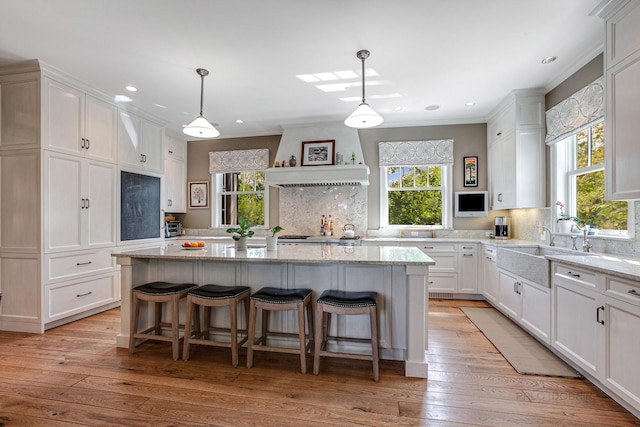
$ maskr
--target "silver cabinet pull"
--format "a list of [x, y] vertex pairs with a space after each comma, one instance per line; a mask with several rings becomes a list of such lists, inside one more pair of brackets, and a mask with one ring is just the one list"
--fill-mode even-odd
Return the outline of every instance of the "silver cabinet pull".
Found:
[[600, 319], [600, 314], [601, 310], [603, 313], [605, 308], [604, 306], [599, 306], [601, 307], [597, 307], [596, 312], [596, 321], [601, 324], [604, 325], [605, 323], [603, 319]]
[[473, 257], [473, 254], [462, 254], [463, 257]]
[[88, 150], [90, 147], [90, 140], [88, 139], [86, 139], [86, 147], [84, 147]]
[[90, 201], [88, 198], [84, 200], [86, 200], [86, 209], [89, 209], [90, 207]]
[[85, 209], [86, 207], [86, 199], [82, 198], [81, 200], [82, 206], [81, 204], [81, 209]]
[[573, 277], [579, 278], [580, 276], [580, 274], [576, 274], [571, 272], [572, 271], [568, 271], [567, 274], [572, 276]]
[[89, 262], [76, 263], [77, 266], [88, 265], [92, 264], [92, 261], [87, 261]]
[[432, 246], [425, 246], [422, 248], [427, 249], [434, 249], [434, 247]]
[[85, 138], [81, 138], [81, 148], [84, 149], [85, 149], [86, 145], [86, 140]]
[[80, 297], [87, 296], [92, 294], [92, 291], [89, 291], [89, 292], [82, 294], [77, 294], [76, 297]]

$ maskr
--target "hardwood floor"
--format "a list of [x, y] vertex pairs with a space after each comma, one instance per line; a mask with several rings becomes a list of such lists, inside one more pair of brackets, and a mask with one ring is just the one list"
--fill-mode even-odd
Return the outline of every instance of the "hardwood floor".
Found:
[[299, 373], [299, 360], [296, 355], [257, 353], [251, 370], [243, 366], [247, 359], [242, 353], [239, 368], [231, 367], [229, 349], [197, 347], [188, 361], [172, 361], [169, 343], [144, 343], [132, 357], [114, 344], [119, 324], [119, 309], [113, 310], [51, 330], [42, 335], [0, 332], [0, 426], [69, 426], [73, 425], [146, 426], [324, 426], [364, 425], [368, 426], [465, 425], [497, 426], [640, 425], [640, 421], [586, 380], [518, 375], [492, 345], [460, 311], [460, 306], [485, 306], [484, 302], [431, 300], [429, 319], [429, 380], [405, 378], [401, 362], [380, 361], [380, 383], [373, 383], [370, 361], [322, 359], [320, 376]]

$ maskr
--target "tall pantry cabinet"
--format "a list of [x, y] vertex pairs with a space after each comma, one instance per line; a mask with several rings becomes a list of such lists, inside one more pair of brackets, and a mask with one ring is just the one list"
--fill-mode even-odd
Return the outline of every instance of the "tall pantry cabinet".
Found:
[[100, 94], [88, 89], [78, 89], [83, 85], [37, 61], [29, 61], [0, 69], [0, 291], [0, 329], [40, 333], [47, 329], [118, 305], [120, 298], [119, 274], [111, 254], [116, 244], [118, 180], [117, 149], [117, 108]]

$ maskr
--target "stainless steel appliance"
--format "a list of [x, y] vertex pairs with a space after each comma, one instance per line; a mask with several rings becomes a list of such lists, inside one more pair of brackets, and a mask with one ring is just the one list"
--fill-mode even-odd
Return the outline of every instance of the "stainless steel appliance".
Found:
[[166, 224], [166, 237], [171, 237], [180, 236], [182, 233], [182, 225], [180, 221], [167, 221]]
[[278, 244], [323, 244], [337, 246], [361, 246], [361, 240], [360, 236], [353, 236], [352, 238], [333, 236], [316, 236], [294, 235], [284, 235], [278, 237]]
[[510, 217], [503, 216], [499, 216], [494, 218], [495, 232], [495, 239], [505, 240], [510, 239], [511, 235]]

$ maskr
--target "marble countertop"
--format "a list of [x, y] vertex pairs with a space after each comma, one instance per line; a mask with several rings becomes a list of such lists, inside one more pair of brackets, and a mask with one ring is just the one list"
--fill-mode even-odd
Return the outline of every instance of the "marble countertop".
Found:
[[626, 257], [610, 254], [582, 253], [559, 255], [547, 255], [546, 258], [552, 261], [558, 261], [573, 266], [587, 268], [600, 272], [620, 276], [630, 280], [640, 281], [640, 259]]
[[292, 245], [279, 245], [277, 251], [267, 251], [263, 244], [250, 245], [246, 251], [236, 251], [233, 243], [215, 243], [207, 242], [206, 247], [197, 249], [185, 249], [177, 243], [167, 243], [152, 247], [134, 250], [121, 249], [114, 252], [112, 256], [145, 259], [201, 260], [212, 261], [288, 262], [297, 263], [351, 263], [397, 265], [435, 265], [435, 261], [417, 248], [411, 247], [383, 246], [334, 246], [318, 244]]

